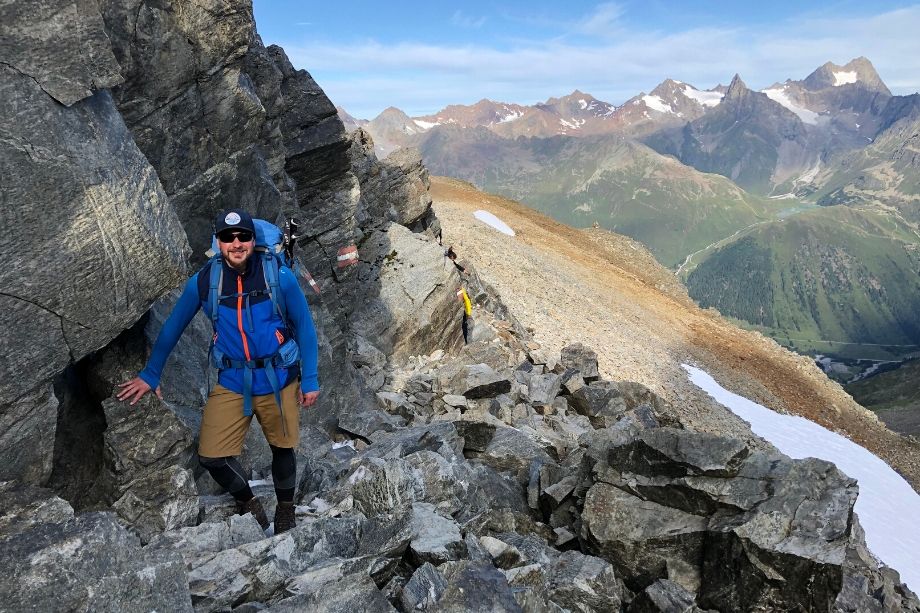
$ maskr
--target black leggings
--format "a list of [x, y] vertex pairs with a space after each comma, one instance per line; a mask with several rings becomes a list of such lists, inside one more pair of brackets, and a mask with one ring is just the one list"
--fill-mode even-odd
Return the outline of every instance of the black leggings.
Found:
[[[235, 457], [210, 458], [199, 456], [199, 461], [217, 483], [231, 494], [237, 500], [245, 502], [251, 499], [253, 495], [241, 465]], [[296, 458], [293, 448], [281, 448], [270, 445], [272, 453], [272, 472], [277, 499], [282, 502], [293, 502], [296, 484]]]
[[293, 502], [294, 498], [296, 483], [296, 457], [293, 449], [289, 448], [280, 448], [270, 445], [273, 456], [272, 463], [272, 472], [276, 494], [277, 498], [279, 502]]
[[211, 458], [199, 456], [199, 460], [202, 466], [207, 469], [213, 479], [233, 496], [236, 500], [244, 502], [250, 500], [253, 495], [239, 461], [234, 457]]

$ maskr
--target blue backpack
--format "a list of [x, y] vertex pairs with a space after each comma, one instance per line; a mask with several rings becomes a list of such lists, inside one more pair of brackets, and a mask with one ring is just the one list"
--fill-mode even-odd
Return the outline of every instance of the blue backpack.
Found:
[[[279, 273], [282, 266], [293, 270], [296, 264], [282, 230], [270, 222], [260, 219], [253, 219], [255, 230], [255, 257], [260, 257], [266, 287], [274, 309], [278, 312], [285, 326], [288, 326], [285, 302], [281, 296]], [[215, 348], [213, 336], [209, 348], [210, 365], [219, 370], [226, 368], [244, 368], [244, 415], [252, 415], [252, 395], [251, 390], [253, 369], [263, 368], [273, 390], [277, 404], [283, 415], [279, 383], [273, 367], [288, 368], [300, 364], [300, 351], [293, 337], [286, 340], [279, 348], [277, 353], [270, 358], [251, 360], [234, 360], [224, 355]], [[219, 248], [215, 237], [207, 254], [211, 259], [207, 308], [216, 336], [220, 294], [222, 290], [223, 268]]]

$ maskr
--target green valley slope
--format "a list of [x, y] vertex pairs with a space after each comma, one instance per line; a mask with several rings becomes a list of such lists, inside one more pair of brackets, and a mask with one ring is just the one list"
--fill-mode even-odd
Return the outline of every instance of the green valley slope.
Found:
[[846, 391], [852, 395], [855, 400], [865, 407], [874, 411], [892, 430], [902, 433], [920, 436], [920, 360], [913, 360], [896, 369], [845, 386]]
[[631, 237], [645, 244], [665, 266], [676, 268], [686, 256], [749, 226], [774, 218], [779, 211], [795, 203], [788, 201], [772, 201], [750, 195], [724, 177], [699, 172], [634, 141], [615, 135], [576, 138], [568, 137], [504, 139], [485, 129], [460, 129], [441, 126], [418, 137], [415, 143], [421, 150], [426, 164], [433, 174], [443, 174], [469, 181], [480, 188], [511, 197], [574, 227], [599, 226]]
[[[876, 208], [837, 206], [807, 211], [785, 220], [760, 225], [731, 243], [705, 256], [685, 279], [690, 295], [703, 307], [713, 306], [724, 314], [746, 322], [801, 352], [820, 352], [853, 357], [890, 358], [908, 351], [896, 345], [920, 344], [920, 239], [898, 216]], [[817, 341], [838, 341], [832, 344]]]

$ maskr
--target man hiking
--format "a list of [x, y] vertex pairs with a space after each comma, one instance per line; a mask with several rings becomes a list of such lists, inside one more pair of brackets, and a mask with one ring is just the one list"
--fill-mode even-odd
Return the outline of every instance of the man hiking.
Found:
[[[296, 481], [296, 461], [294, 450], [299, 441], [299, 406], [313, 406], [319, 393], [317, 370], [317, 339], [310, 311], [292, 270], [270, 260], [271, 256], [255, 256], [256, 230], [252, 217], [245, 211], [236, 209], [220, 213], [215, 222], [215, 236], [221, 253], [187, 281], [185, 288], [158, 336], [148, 362], [138, 376], [121, 384], [117, 398], [133, 405], [152, 389], [160, 396], [159, 381], [168, 356], [200, 307], [211, 313], [214, 333], [211, 359], [219, 369], [218, 380], [204, 408], [199, 440], [199, 462], [218, 483], [235, 497], [239, 514], [251, 512], [265, 530], [269, 524], [260, 500], [254, 496], [237, 458], [254, 412], [272, 451], [272, 473], [278, 502], [274, 522], [275, 535], [295, 527], [294, 500]], [[299, 348], [300, 363], [289, 356]]]

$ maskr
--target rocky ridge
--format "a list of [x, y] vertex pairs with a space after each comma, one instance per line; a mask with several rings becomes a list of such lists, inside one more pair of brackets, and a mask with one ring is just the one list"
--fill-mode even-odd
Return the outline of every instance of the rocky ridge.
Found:
[[[331, 102], [306, 71], [294, 69], [280, 48], [261, 45], [248, 1], [150, 4], [134, 0], [67, 4], [70, 24], [35, 57], [22, 50], [58, 13], [56, 4], [38, 0], [3, 7], [0, 25], [11, 62], [4, 60], [3, 169], [15, 189], [4, 192], [5, 218], [18, 236], [67, 236], [66, 248], [7, 252], [16, 273], [41, 260], [41, 274], [11, 277], [23, 287], [4, 312], [5, 355], [34, 357], [10, 361], [0, 406], [1, 423], [10, 424], [0, 441], [4, 467], [0, 508], [0, 562], [6, 571], [0, 602], [11, 610], [337, 611], [342, 610], [629, 610], [792, 608], [803, 598], [820, 610], [920, 610], [916, 597], [867, 554], [853, 508], [856, 485], [827, 463], [790, 461], [755, 440], [739, 421], [722, 433], [697, 429], [693, 409], [637, 383], [602, 378], [595, 351], [577, 344], [550, 351], [538, 346], [488, 278], [471, 266], [463, 281], [479, 307], [469, 346], [462, 346], [455, 295], [462, 282], [436, 239], [441, 223], [432, 211], [428, 173], [411, 150], [378, 161], [366, 133], [346, 134]], [[297, 213], [304, 221], [299, 270], [320, 337], [321, 400], [302, 419], [297, 492], [299, 527], [282, 535], [263, 534], [252, 516], [233, 516], [234, 502], [201, 472], [195, 458], [195, 434], [209, 380], [204, 351], [210, 324], [199, 314], [172, 356], [162, 401], [151, 394], [133, 408], [115, 401], [112, 388], [138, 371], [183, 279], [202, 259], [216, 211], [238, 205], [270, 220]], [[242, 460], [255, 489], [271, 507], [270, 455], [257, 431], [249, 433]], [[338, 249], [354, 245], [360, 254], [354, 265], [335, 265]], [[54, 215], [39, 215], [39, 203], [51, 203]], [[88, 48], [92, 62], [71, 61]]]

